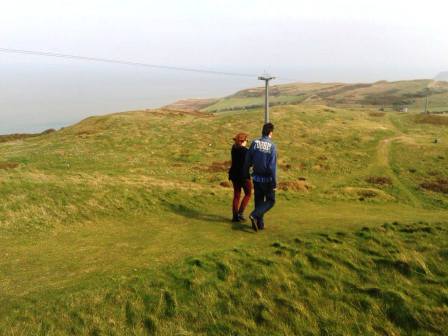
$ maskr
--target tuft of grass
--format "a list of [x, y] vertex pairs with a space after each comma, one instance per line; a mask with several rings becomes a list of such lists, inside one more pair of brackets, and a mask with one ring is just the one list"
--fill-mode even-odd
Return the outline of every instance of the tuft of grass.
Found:
[[143, 322], [144, 327], [147, 334], [153, 336], [157, 334], [158, 327], [157, 326], [157, 321], [151, 316], [149, 316], [145, 318]]
[[138, 315], [136, 311], [131, 302], [126, 302], [125, 309], [125, 311], [126, 321], [128, 325], [133, 326], [137, 324], [138, 320]]
[[164, 317], [170, 318], [175, 316], [177, 311], [177, 305], [176, 300], [174, 294], [169, 291], [164, 291], [163, 294], [163, 298], [164, 306], [163, 313]]
[[217, 274], [219, 280], [226, 281], [230, 274], [230, 269], [229, 267], [226, 263], [222, 262], [218, 262], [217, 265]]

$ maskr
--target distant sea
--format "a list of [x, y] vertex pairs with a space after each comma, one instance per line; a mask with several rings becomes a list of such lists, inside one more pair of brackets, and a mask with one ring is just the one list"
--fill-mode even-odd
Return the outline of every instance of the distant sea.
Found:
[[[221, 76], [195, 73], [157, 70], [128, 66], [120, 66], [97, 63], [87, 63], [58, 60], [54, 63], [25, 62], [19, 63], [0, 63], [0, 134], [40, 132], [50, 128], [58, 128], [70, 125], [89, 116], [116, 112], [159, 107], [184, 98], [217, 98], [232, 94], [239, 90], [263, 84], [256, 78]], [[230, 68], [222, 71], [232, 71]]]

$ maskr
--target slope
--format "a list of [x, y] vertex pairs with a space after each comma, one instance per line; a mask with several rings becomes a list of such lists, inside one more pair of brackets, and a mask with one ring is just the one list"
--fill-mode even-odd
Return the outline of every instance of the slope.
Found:
[[[144, 291], [155, 284], [135, 289], [139, 294], [127, 309], [126, 302], [120, 299], [112, 306], [99, 306], [88, 313], [84, 308], [105, 300], [100, 291], [110, 292], [107, 297], [121, 296], [116, 284], [127, 293], [132, 289], [133, 278], [158, 280], [160, 267], [177, 268], [187, 256], [196, 257], [217, 253], [219, 259], [227, 258], [233, 249], [256, 249], [251, 254], [260, 254], [275, 241], [290, 243], [290, 237], [303, 237], [315, 232], [330, 235], [363, 227], [377, 228], [385, 222], [413, 223], [425, 220], [431, 228], [447, 221], [448, 198], [446, 194], [424, 188], [421, 184], [429, 178], [442, 179], [448, 175], [446, 162], [447, 126], [416, 123], [412, 116], [400, 114], [379, 114], [367, 108], [346, 109], [304, 104], [273, 107], [272, 116], [277, 128], [275, 139], [280, 150], [280, 178], [282, 190], [278, 191], [278, 204], [268, 217], [266, 234], [254, 235], [245, 224], [232, 225], [228, 220], [231, 190], [225, 187], [229, 148], [233, 134], [243, 129], [253, 137], [258, 136], [262, 110], [256, 109], [246, 112], [212, 115], [161, 110], [129, 112], [90, 118], [55, 133], [0, 144], [0, 162], [15, 163], [7, 169], [0, 169], [0, 245], [2, 249], [0, 290], [2, 311], [0, 323], [5, 334], [23, 330], [70, 334], [69, 323], [60, 325], [56, 320], [71, 321], [79, 316], [79, 333], [88, 333], [113, 327], [104, 325], [109, 317], [116, 322], [118, 330], [145, 332], [144, 326], [163, 318], [156, 314], [143, 324], [144, 319], [132, 317], [133, 305], [144, 300]], [[397, 136], [401, 131], [416, 142], [393, 142], [385, 168], [376, 155], [384, 139]], [[183, 283], [182, 277], [166, 284], [169, 294], [155, 290], [156, 295], [162, 295], [162, 303], [150, 301], [149, 306], [172, 305], [172, 295], [185, 295], [177, 292]], [[173, 328], [188, 328], [187, 312], [167, 316], [167, 325], [160, 327], [166, 333]], [[46, 325], [39, 323], [38, 302], [55, 307], [53, 311], [41, 310], [53, 316]], [[405, 187], [391, 183], [379, 184], [391, 169]], [[130, 325], [122, 325], [121, 313], [129, 314]], [[417, 147], [426, 160], [417, 155], [401, 156], [407, 152], [414, 153]], [[416, 210], [408, 192], [418, 199], [420, 208]], [[229, 263], [231, 269], [239, 269], [238, 262], [232, 259]], [[17, 310], [27, 317], [18, 324]], [[436, 132], [441, 140], [436, 144], [431, 140]], [[204, 325], [191, 330], [206, 333]], [[307, 314], [318, 317], [320, 312], [308, 310]], [[260, 295], [267, 295], [268, 288], [260, 288]], [[239, 295], [229, 287], [226, 295]], [[428, 175], [436, 166], [438, 175]], [[317, 287], [320, 278], [310, 278]], [[410, 173], [413, 164], [418, 168]], [[97, 316], [94, 321], [86, 316]]]

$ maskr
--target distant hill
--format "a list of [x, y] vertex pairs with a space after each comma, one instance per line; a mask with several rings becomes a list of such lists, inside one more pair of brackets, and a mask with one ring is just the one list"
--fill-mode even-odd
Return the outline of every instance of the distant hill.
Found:
[[[295, 83], [272, 86], [270, 92], [270, 102], [272, 106], [281, 105], [294, 105], [302, 103], [313, 104], [320, 104], [334, 106], [361, 105], [368, 106], [375, 106], [395, 109], [401, 106], [408, 106], [410, 110], [421, 111], [429, 87], [432, 95], [431, 103], [434, 110], [447, 110], [448, 104], [448, 83], [442, 81], [434, 83], [433, 80], [413, 80], [411, 81], [398, 81], [394, 82], [382, 81], [371, 83], [348, 84], [344, 83]], [[211, 104], [206, 104], [202, 111], [211, 112], [219, 112], [263, 107], [264, 102], [263, 98], [264, 92], [263, 86], [240, 91], [233, 95], [218, 100]]]
[[0, 143], [18, 140], [20, 140], [33, 137], [37, 137], [37, 136], [49, 134], [55, 132], [55, 130], [53, 129], [48, 129], [40, 133], [20, 133], [10, 134], [0, 135]]
[[[443, 112], [448, 111], [448, 72], [440, 74], [437, 78], [442, 78], [446, 75], [447, 80], [440, 79], [436, 80], [431, 79], [400, 81], [380, 81], [372, 83], [360, 83], [352, 84], [333, 82], [335, 83], [294, 83], [270, 86], [270, 106], [285, 105], [295, 105], [304, 103], [314, 105], [343, 106], [372, 106], [391, 110], [399, 110], [403, 107], [407, 107], [409, 111], [420, 112], [424, 109], [426, 96], [430, 91], [430, 108], [432, 112]], [[264, 107], [264, 86], [242, 90], [232, 95], [218, 99], [185, 99], [166, 106], [165, 109], [180, 111], [198, 111], [212, 113], [260, 108]]]
[[448, 71], [444, 71], [444, 72], [439, 73], [434, 79], [438, 81], [448, 81]]
[[195, 111], [200, 110], [204, 108], [217, 102], [218, 99], [206, 99], [196, 98], [192, 98], [190, 99], [185, 99], [177, 101], [174, 103], [164, 106], [163, 108], [172, 110], [189, 111]]

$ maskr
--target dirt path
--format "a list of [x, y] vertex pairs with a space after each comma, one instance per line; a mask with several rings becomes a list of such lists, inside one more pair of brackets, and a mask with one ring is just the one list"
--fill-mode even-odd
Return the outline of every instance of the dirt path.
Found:
[[414, 142], [414, 139], [402, 133], [394, 127], [394, 130], [400, 133], [399, 135], [381, 140], [378, 145], [377, 150], [377, 161], [378, 165], [384, 168], [387, 172], [391, 179], [394, 186], [399, 189], [402, 194], [409, 200], [414, 207], [421, 208], [421, 203], [419, 199], [403, 184], [394, 172], [390, 164], [390, 148], [391, 144], [395, 141], [401, 141]]

